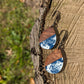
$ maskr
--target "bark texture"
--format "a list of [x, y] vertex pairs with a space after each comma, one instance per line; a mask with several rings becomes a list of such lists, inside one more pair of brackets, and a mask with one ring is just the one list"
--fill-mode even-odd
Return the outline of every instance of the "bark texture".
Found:
[[[30, 37], [30, 42], [31, 48], [33, 53], [31, 54], [34, 65], [35, 73], [35, 78], [36, 84], [84, 84], [84, 52], [84, 27], [84, 0], [53, 0], [51, 4], [50, 10], [49, 7], [50, 2], [45, 8], [45, 6], [40, 8], [41, 9], [40, 16], [39, 20], [36, 21], [34, 27], [32, 29]], [[64, 45], [65, 46], [64, 49], [61, 50], [64, 58], [64, 65], [63, 70], [59, 73], [55, 75], [50, 74], [46, 72], [43, 66], [44, 66], [45, 59], [47, 58], [47, 57], [55, 48], [52, 50], [46, 50], [39, 48], [39, 36], [43, 29], [47, 29], [48, 27], [52, 25], [55, 19], [56, 13], [55, 15], [56, 10], [60, 11], [60, 16], [59, 23], [57, 25], [57, 29], [59, 34], [62, 30], [64, 30], [68, 31], [68, 37]], [[43, 11], [48, 7], [49, 11], [48, 13]], [[61, 34], [59, 38], [63, 37], [62, 36]], [[52, 17], [53, 15], [53, 19]], [[57, 19], [58, 21], [58, 18]], [[43, 23], [44, 22], [46, 23]]]

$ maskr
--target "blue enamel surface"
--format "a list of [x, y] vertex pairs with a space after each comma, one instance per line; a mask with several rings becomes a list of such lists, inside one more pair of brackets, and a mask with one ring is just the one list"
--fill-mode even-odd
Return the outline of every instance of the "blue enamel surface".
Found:
[[52, 49], [56, 43], [56, 34], [55, 34], [52, 36], [40, 43], [40, 46], [45, 49]]
[[46, 66], [45, 68], [49, 73], [54, 74], [59, 73], [61, 70], [63, 66], [63, 58], [61, 58], [52, 63]]

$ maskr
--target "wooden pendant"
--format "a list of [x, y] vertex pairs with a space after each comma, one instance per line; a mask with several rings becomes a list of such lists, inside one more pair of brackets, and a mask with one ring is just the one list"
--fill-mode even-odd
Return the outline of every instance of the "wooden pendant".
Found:
[[52, 27], [51, 27], [47, 29], [43, 31], [43, 32], [40, 36], [39, 43], [40, 41], [40, 46], [45, 49], [52, 49], [56, 43], [57, 38], [55, 32], [54, 28]]
[[58, 73], [62, 70], [63, 66], [63, 57], [60, 49], [56, 49], [46, 58], [45, 63], [45, 67], [46, 71], [52, 74], [54, 74]]

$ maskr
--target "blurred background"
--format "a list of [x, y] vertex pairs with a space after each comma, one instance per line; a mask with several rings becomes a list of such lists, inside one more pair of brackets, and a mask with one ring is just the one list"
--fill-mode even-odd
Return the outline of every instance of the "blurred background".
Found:
[[37, 0], [0, 0], [0, 84], [29, 84], [30, 79], [34, 77], [33, 63], [32, 62], [30, 52], [29, 37], [33, 24], [34, 26], [34, 21], [38, 18], [39, 14], [39, 1]]

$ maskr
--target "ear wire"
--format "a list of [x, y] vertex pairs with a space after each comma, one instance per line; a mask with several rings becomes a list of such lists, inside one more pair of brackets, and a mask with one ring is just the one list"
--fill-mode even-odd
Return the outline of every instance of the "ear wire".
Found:
[[64, 43], [67, 38], [68, 32], [65, 30], [62, 30], [60, 34], [64, 33], [62, 32], [64, 31], [65, 32], [63, 37], [61, 41], [58, 46], [58, 49], [62, 48], [62, 45], [64, 48]]

